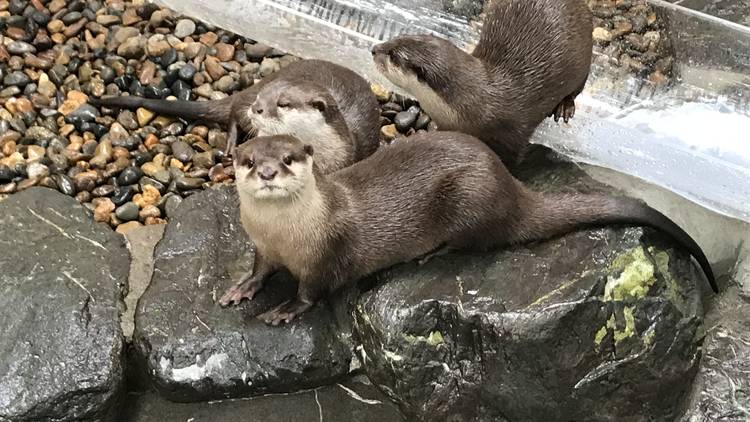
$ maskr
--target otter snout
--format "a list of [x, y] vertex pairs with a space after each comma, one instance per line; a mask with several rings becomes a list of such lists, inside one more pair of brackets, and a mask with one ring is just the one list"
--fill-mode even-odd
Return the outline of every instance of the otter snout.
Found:
[[383, 43], [379, 44], [377, 44], [372, 47], [371, 50], [371, 54], [374, 56], [378, 55], [376, 54], [381, 54], [386, 53], [386, 51]]
[[381, 71], [385, 68], [386, 64], [389, 54], [389, 48], [386, 43], [382, 43], [376, 45], [372, 47], [371, 52], [373, 60], [376, 65]]
[[267, 166], [265, 166], [259, 170], [258, 174], [261, 179], [265, 181], [269, 181], [273, 180], [278, 173], [279, 172], [275, 169], [271, 168]]
[[253, 103], [251, 107], [251, 111], [255, 114], [262, 114], [264, 110], [263, 109], [262, 105], [258, 104], [257, 100], [256, 102]]

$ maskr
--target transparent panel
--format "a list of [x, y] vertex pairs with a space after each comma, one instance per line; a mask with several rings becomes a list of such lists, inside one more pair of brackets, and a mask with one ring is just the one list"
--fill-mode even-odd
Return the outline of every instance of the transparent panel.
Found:
[[[742, 25], [743, 19], [726, 20], [659, 0], [651, 0], [652, 4], [667, 27], [666, 33], [674, 49], [676, 80], [667, 88], [657, 88], [600, 58], [594, 65], [586, 90], [578, 97], [576, 117], [567, 125], [546, 121], [538, 130], [533, 141], [547, 145], [580, 161], [617, 170], [669, 189], [695, 202], [726, 215], [750, 221], [750, 29]], [[399, 34], [432, 32], [447, 37], [463, 48], [470, 49], [477, 39], [482, 1], [473, 0], [158, 0], [165, 6], [304, 58], [324, 58], [352, 68], [371, 80], [395, 90], [374, 68], [369, 50], [373, 44]]]

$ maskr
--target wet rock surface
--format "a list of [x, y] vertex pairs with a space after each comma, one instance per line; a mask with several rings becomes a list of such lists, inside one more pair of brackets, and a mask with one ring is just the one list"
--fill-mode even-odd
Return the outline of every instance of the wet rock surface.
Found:
[[238, 200], [233, 187], [217, 187], [192, 196], [181, 204], [155, 250], [154, 272], [150, 285], [140, 300], [136, 313], [134, 340], [138, 360], [142, 362], [153, 384], [162, 396], [175, 401], [197, 401], [249, 396], [272, 392], [286, 392], [325, 385], [349, 372], [351, 353], [338, 329], [329, 306], [324, 301], [287, 327], [271, 327], [256, 319], [256, 315], [293, 296], [296, 290], [295, 282], [283, 274], [274, 275], [252, 302], [245, 301], [238, 307], [222, 308], [217, 303], [218, 298], [242, 272], [248, 270], [252, 261], [251, 244], [239, 222]]
[[258, 397], [247, 400], [234, 400], [197, 404], [174, 403], [166, 401], [153, 394], [141, 395], [133, 395], [128, 398], [127, 413], [122, 417], [122, 422], [182, 422], [190, 420], [202, 421], [243, 422], [249, 421], [280, 422], [356, 421], [361, 422], [399, 422], [405, 420], [396, 406], [392, 403], [363, 377], [356, 377], [330, 386], [289, 394]]
[[703, 358], [690, 397], [688, 409], [680, 420], [685, 421], [745, 420], [748, 414], [747, 410], [750, 406], [750, 379], [747, 375], [750, 370], [750, 301], [742, 297], [738, 286], [732, 286], [715, 301], [706, 316], [706, 337], [703, 350]]
[[122, 238], [103, 225], [95, 223], [75, 200], [51, 189], [35, 187], [0, 202], [0, 269], [0, 324], [3, 328], [0, 338], [0, 421], [90, 421], [111, 420], [111, 411], [122, 393], [123, 371], [121, 356], [123, 343], [119, 320], [120, 301], [128, 274], [128, 253]]
[[[698, 367], [703, 312], [698, 284], [704, 281], [687, 254], [659, 233], [641, 228], [611, 228], [576, 232], [557, 239], [484, 254], [453, 254], [434, 258], [421, 268], [414, 263], [402, 265], [377, 275], [378, 286], [361, 297], [355, 310], [355, 337], [361, 342], [363, 367], [372, 381], [401, 404], [403, 412], [412, 420], [498, 421], [507, 420], [674, 420]], [[571, 169], [549, 166], [529, 183], [539, 189], [602, 189]]]

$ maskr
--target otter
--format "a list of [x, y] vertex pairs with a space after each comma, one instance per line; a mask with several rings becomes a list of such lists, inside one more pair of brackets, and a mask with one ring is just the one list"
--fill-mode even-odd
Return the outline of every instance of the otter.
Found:
[[[352, 70], [325, 60], [299, 60], [266, 77], [256, 84], [221, 100], [209, 101], [174, 101], [149, 99], [133, 96], [110, 97], [98, 99], [91, 97], [89, 103], [98, 106], [133, 109], [143, 107], [161, 114], [189, 119], [210, 121], [228, 126], [229, 135], [225, 154], [230, 155], [240, 136], [265, 135], [263, 131], [258, 132], [253, 123], [262, 118], [251, 110], [257, 99], [267, 110], [271, 110], [269, 102], [278, 99], [283, 87], [300, 86], [294, 91], [311, 100], [318, 96], [324, 109], [320, 110], [296, 100], [290, 95], [285, 95], [288, 107], [297, 111], [294, 126], [289, 128], [297, 136], [306, 141], [325, 132], [322, 141], [330, 143], [329, 149], [342, 150], [350, 154], [345, 160], [337, 155], [333, 161], [341, 165], [359, 160], [372, 153], [379, 146], [379, 104], [367, 81]], [[283, 119], [277, 119], [272, 131], [268, 135], [284, 133], [287, 122]], [[267, 118], [279, 118], [275, 113]], [[265, 128], [272, 127], [268, 123]]]
[[575, 112], [575, 98], [584, 89], [590, 70], [593, 42], [592, 14], [583, 0], [493, 0], [487, 7], [487, 16], [476, 48], [470, 55], [445, 39], [431, 35], [403, 35], [373, 46], [372, 55], [377, 68], [390, 81], [412, 94], [441, 130], [458, 131], [474, 135], [488, 144], [510, 168], [518, 165], [531, 136], [540, 123], [550, 115], [568, 122]]
[[369, 157], [335, 173], [322, 175], [313, 164], [313, 147], [287, 135], [257, 138], [239, 148], [235, 157], [236, 185], [240, 200], [242, 225], [256, 245], [254, 268], [223, 294], [218, 303], [222, 306], [240, 303], [243, 298], [251, 299], [271, 274], [285, 267], [299, 282], [297, 297], [257, 317], [272, 325], [291, 321], [325, 295], [348, 283], [393, 265], [458, 249], [487, 249], [551, 238], [579, 228], [612, 224], [634, 224], [651, 226], [670, 234], [698, 260], [713, 289], [717, 291], [711, 266], [701, 249], [689, 235], [664, 215], [636, 199], [595, 194], [543, 194], [529, 190], [510, 174], [496, 154], [478, 138], [462, 133], [437, 131], [420, 134], [381, 148]]

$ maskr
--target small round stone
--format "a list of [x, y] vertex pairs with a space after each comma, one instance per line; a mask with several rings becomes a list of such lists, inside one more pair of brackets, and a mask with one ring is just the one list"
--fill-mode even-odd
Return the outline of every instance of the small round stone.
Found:
[[60, 192], [67, 195], [71, 196], [75, 195], [77, 191], [75, 185], [70, 177], [66, 175], [62, 174], [56, 174], [52, 176], [57, 185]]
[[408, 131], [415, 123], [420, 111], [418, 107], [412, 105], [408, 110], [397, 113], [393, 120], [396, 127], [399, 132], [404, 133]]
[[137, 220], [139, 216], [139, 208], [137, 204], [133, 202], [127, 202], [115, 209], [115, 214], [117, 218], [123, 221], [130, 221]]
[[201, 178], [187, 177], [180, 177], [176, 179], [176, 185], [179, 190], [185, 190], [200, 189], [205, 181]]
[[176, 37], [181, 39], [191, 35], [195, 32], [196, 26], [192, 20], [188, 19], [182, 19], [177, 22], [173, 35]]
[[131, 185], [137, 183], [143, 174], [140, 168], [134, 166], [130, 166], [123, 170], [120, 174], [117, 179], [118, 184], [122, 186], [127, 185]]
[[112, 195], [112, 200], [115, 205], [119, 206], [132, 199], [134, 193], [132, 186], [122, 186], [115, 189]]

